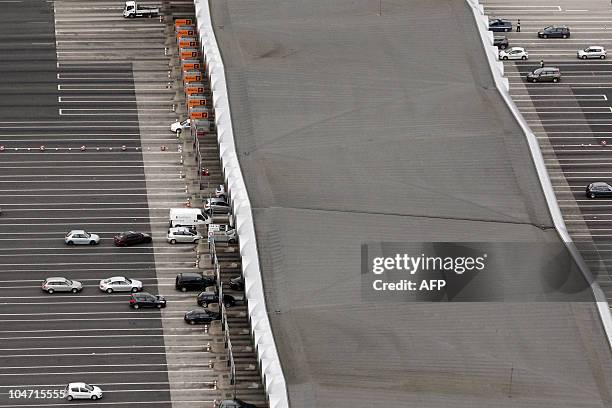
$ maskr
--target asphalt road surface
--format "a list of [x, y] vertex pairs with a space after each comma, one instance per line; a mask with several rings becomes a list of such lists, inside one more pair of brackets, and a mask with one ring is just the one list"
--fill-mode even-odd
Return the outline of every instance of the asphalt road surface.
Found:
[[[105, 58], [93, 58], [90, 65], [57, 65], [53, 2], [29, 2], [0, 3], [0, 143], [4, 148], [0, 157], [0, 294], [0, 407], [65, 405], [67, 400], [43, 397], [42, 390], [60, 390], [72, 381], [84, 381], [101, 387], [105, 393], [103, 400], [95, 403], [104, 406], [146, 405], [164, 407], [171, 406], [164, 339], [159, 311], [129, 309], [127, 294], [108, 295], [99, 291], [97, 284], [101, 278], [123, 275], [142, 280], [147, 291], [158, 292], [152, 244], [129, 248], [117, 248], [112, 245], [112, 236], [119, 231], [131, 229], [151, 231], [131, 65], [123, 63], [100, 65]], [[50, 276], [63, 276], [84, 282], [84, 290], [78, 294], [45, 294], [40, 290], [41, 281]], [[68, 247], [63, 242], [63, 235], [72, 228], [82, 228], [102, 235], [100, 246]], [[121, 90], [108, 86], [109, 78], [126, 88]], [[77, 81], [87, 79], [87, 87], [71, 85], [70, 81]], [[31, 391], [25, 395], [15, 390]]]

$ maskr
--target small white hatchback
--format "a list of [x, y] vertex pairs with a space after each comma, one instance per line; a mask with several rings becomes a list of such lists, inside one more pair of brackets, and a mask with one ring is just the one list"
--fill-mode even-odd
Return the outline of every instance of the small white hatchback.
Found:
[[73, 383], [69, 383], [66, 388], [66, 397], [68, 400], [79, 399], [87, 399], [96, 400], [102, 398], [103, 393], [99, 387], [90, 385], [86, 383], [80, 382]]

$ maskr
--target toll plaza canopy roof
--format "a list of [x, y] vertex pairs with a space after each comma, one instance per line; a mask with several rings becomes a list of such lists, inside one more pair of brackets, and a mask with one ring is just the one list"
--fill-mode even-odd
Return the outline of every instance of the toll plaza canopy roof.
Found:
[[[377, 241], [483, 241], [558, 242], [524, 135], [495, 87], [471, 10], [463, 0], [382, 0], [382, 16], [376, 0], [295, 0], [275, 1], [211, 0], [213, 23], [225, 63], [236, 144], [252, 205], [268, 310], [286, 380], [291, 407], [369, 407], [373, 406], [456, 407], [610, 407], [612, 376], [610, 355], [595, 307], [588, 303], [449, 303], [373, 302], [361, 297], [361, 243]], [[529, 257], [508, 265], [508, 274], [515, 268], [540, 270], [548, 264], [544, 257]]]

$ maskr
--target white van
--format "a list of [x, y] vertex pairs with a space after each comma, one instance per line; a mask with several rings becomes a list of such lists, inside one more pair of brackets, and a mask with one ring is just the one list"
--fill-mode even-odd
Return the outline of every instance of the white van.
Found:
[[194, 226], [202, 224], [211, 224], [211, 218], [207, 215], [200, 209], [194, 208], [171, 208], [169, 214], [169, 227]]

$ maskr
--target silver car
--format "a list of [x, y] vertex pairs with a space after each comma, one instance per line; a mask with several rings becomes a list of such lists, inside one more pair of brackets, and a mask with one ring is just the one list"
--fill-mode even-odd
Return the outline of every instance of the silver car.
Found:
[[605, 48], [601, 46], [589, 46], [589, 47], [577, 51], [577, 58], [582, 59], [592, 58], [601, 59], [605, 59], [607, 55]]
[[224, 198], [210, 198], [206, 200], [204, 208], [206, 213], [211, 214], [211, 213], [222, 214], [228, 214], [231, 212], [231, 208], [230, 204], [226, 202]]
[[87, 232], [83, 230], [73, 230], [65, 235], [65, 243], [69, 245], [97, 245], [100, 241], [100, 237], [96, 234], [92, 234]]
[[211, 235], [215, 242], [226, 242], [232, 244], [236, 243], [238, 240], [238, 236], [235, 229], [232, 229], [227, 231], [211, 232]]
[[82, 283], [77, 281], [70, 280], [66, 278], [62, 277], [50, 277], [45, 280], [42, 284], [41, 289], [46, 292], [50, 294], [57, 292], [68, 292], [77, 293], [82, 290]]
[[192, 229], [185, 227], [173, 227], [168, 230], [167, 237], [167, 241], [172, 244], [181, 243], [196, 243], [203, 237], [198, 232]]
[[143, 290], [143, 285], [141, 281], [120, 276], [116, 276], [101, 280], [99, 284], [99, 289], [108, 293], [119, 292], [137, 292]]

